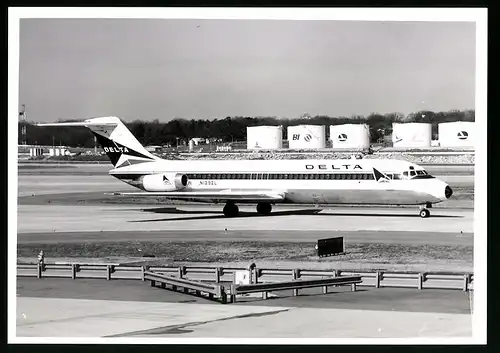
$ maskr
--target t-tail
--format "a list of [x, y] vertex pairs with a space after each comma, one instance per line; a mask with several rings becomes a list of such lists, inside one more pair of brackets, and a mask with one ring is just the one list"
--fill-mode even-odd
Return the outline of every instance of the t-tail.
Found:
[[93, 118], [80, 122], [47, 123], [41, 124], [37, 124], [37, 126], [84, 126], [90, 129], [106, 153], [115, 168], [146, 162], [153, 161], [159, 158], [147, 151], [128, 129], [119, 118], [111, 116], [112, 117], [103, 117]]

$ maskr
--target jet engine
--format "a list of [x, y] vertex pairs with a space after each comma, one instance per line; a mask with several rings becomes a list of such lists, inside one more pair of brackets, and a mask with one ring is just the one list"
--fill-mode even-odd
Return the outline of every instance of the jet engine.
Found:
[[156, 192], [161, 192], [176, 191], [184, 189], [188, 184], [188, 179], [187, 175], [179, 173], [165, 174], [157, 174], [147, 175], [142, 178], [142, 187], [145, 191]]

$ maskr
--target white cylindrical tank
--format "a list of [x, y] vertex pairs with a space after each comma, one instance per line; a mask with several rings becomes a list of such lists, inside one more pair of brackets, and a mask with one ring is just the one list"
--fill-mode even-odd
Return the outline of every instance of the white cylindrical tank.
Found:
[[289, 126], [287, 129], [287, 138], [289, 142], [289, 149], [316, 149], [325, 148], [325, 126], [315, 125], [298, 125], [296, 126]]
[[393, 123], [393, 128], [392, 137], [393, 147], [401, 148], [424, 147], [431, 147], [432, 135], [432, 128], [431, 124], [425, 123]]
[[278, 149], [282, 148], [282, 126], [254, 126], [252, 127], [247, 127], [247, 149]]
[[365, 124], [343, 124], [341, 125], [330, 125], [330, 139], [332, 142], [332, 148], [340, 148], [363, 149], [370, 147], [370, 137], [369, 126]]
[[473, 122], [456, 121], [458, 122], [440, 123], [438, 126], [438, 134], [439, 142], [441, 147], [474, 147], [474, 128], [475, 126]]

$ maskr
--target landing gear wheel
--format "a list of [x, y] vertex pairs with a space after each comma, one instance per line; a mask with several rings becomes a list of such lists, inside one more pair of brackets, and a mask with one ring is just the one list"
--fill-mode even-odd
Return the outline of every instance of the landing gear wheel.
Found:
[[273, 206], [269, 203], [258, 203], [257, 206], [257, 212], [260, 214], [266, 215], [271, 213], [272, 207]]
[[430, 212], [429, 210], [424, 208], [425, 209], [421, 209], [419, 214], [421, 218], [428, 218], [430, 216]]
[[226, 217], [234, 217], [238, 216], [239, 210], [239, 208], [233, 203], [226, 203], [226, 204], [223, 209], [223, 212]]

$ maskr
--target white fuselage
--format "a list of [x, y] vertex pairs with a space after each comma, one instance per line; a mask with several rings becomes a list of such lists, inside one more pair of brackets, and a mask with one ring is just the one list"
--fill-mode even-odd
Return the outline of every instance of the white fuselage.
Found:
[[[186, 192], [230, 190], [235, 192], [253, 190], [283, 192], [286, 196], [283, 202], [292, 203], [351, 204], [408, 205], [435, 203], [446, 200], [450, 195], [445, 192], [448, 184], [427, 174], [422, 167], [407, 161], [367, 159], [311, 160], [296, 160], [159, 160], [122, 167], [111, 170], [110, 174], [132, 185], [148, 191], [165, 191]], [[188, 179], [187, 186], [180, 188], [166, 188], [161, 181], [163, 174], [172, 181], [172, 175], [186, 175]], [[380, 178], [376, 171], [383, 173], [384, 177]], [[148, 183], [144, 182], [147, 175]]]

